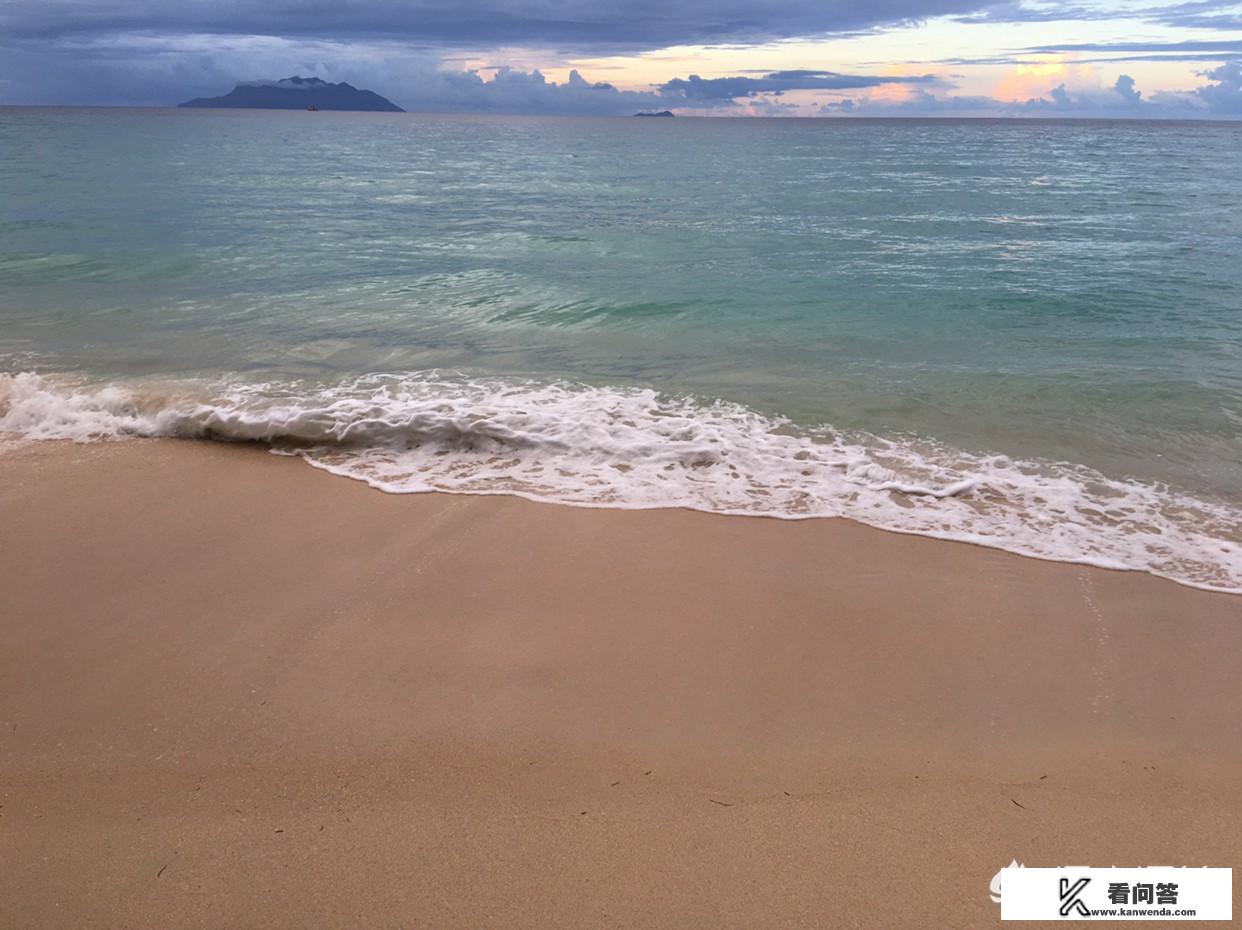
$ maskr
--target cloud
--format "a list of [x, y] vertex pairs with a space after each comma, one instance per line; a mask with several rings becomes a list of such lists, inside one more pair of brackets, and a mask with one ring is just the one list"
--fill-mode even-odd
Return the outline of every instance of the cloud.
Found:
[[799, 113], [802, 108], [773, 99], [788, 91], [877, 87], [881, 85], [931, 81], [930, 76], [904, 77], [853, 75], [814, 71], [773, 72], [759, 77], [744, 76], [705, 80], [697, 75], [672, 79], [649, 91], [627, 91], [605, 82], [590, 82], [574, 69], [563, 84], [549, 80], [540, 72], [501, 68], [489, 79], [477, 71], [429, 70], [412, 76], [405, 91], [392, 97], [408, 110], [428, 112], [481, 112], [525, 114], [622, 115], [644, 110], [668, 108], [719, 115], [785, 115]]
[[1115, 18], [1118, 14], [1114, 11], [1083, 4], [1051, 3], [1032, 3], [1027, 0], [1002, 0], [954, 18], [960, 21], [970, 23], [1004, 23], [1101, 20]]
[[1147, 11], [1155, 21], [1176, 27], [1221, 30], [1242, 30], [1242, 11], [1237, 0], [1192, 0], [1192, 2], [1163, 7], [1157, 7]]
[[1046, 96], [1035, 97], [1010, 107], [1010, 111], [1026, 115], [1051, 116], [1079, 116], [1101, 118], [1123, 118], [1141, 115], [1142, 92], [1136, 89], [1134, 79], [1128, 75], [1121, 75], [1111, 88], [1091, 88], [1072, 91], [1063, 83], [1049, 90]]
[[[1077, 64], [1160, 61], [1173, 62], [1197, 62], [1229, 60], [1242, 57], [1242, 38], [1219, 40], [1186, 40], [1174, 42], [1131, 42], [1075, 43], [1029, 46], [1002, 53], [979, 56], [932, 59], [913, 63], [952, 66], [1001, 65], [1032, 65], [1036, 56], [1064, 55], [1071, 52]], [[1094, 53], [1099, 57], [1082, 57], [1083, 52]]]
[[824, 116], [961, 116], [1071, 118], [1227, 119], [1242, 116], [1242, 62], [1229, 62], [1215, 69], [1200, 73], [1210, 81], [1188, 93], [1159, 92], [1147, 98], [1130, 75], [1120, 75], [1111, 87], [1070, 88], [1064, 81], [1024, 100], [1007, 100], [989, 96], [939, 96], [919, 87], [902, 100], [851, 98], [827, 103], [820, 110]]
[[477, 71], [431, 71], [415, 76], [407, 90], [393, 98], [408, 110], [430, 112], [475, 112], [586, 115], [621, 115], [645, 109], [672, 109], [739, 115], [785, 115], [799, 113], [802, 108], [773, 99], [788, 91], [873, 88], [891, 84], [929, 83], [936, 80], [930, 75], [909, 77], [854, 75], [817, 71], [775, 71], [759, 77], [742, 76], [706, 80], [696, 75], [668, 80], [651, 91], [624, 91], [609, 83], [588, 81], [575, 69], [564, 84], [549, 80], [540, 72], [500, 68], [489, 81]]
[[1135, 81], [1131, 76], [1123, 74], [1118, 77], [1114, 86], [1113, 90], [1126, 101], [1130, 104], [1136, 106], [1140, 104], [1143, 93], [1135, 88]]
[[94, 37], [68, 41], [51, 51], [20, 50], [0, 57], [0, 102], [124, 105], [172, 105], [191, 98], [223, 95], [236, 84], [269, 81], [292, 75], [315, 76], [334, 82], [343, 81], [383, 94], [407, 110], [616, 115], [664, 103], [657, 93], [620, 90], [611, 84], [589, 82], [575, 71], [564, 82], [549, 81], [541, 71], [500, 68], [488, 76], [475, 70], [445, 70], [437, 52], [411, 50], [393, 42], [356, 43], [257, 36], [227, 37], [190, 35], [173, 37], [130, 36], [120, 39]]
[[825, 90], [858, 89], [890, 84], [930, 83], [937, 80], [933, 75], [904, 76], [851, 75], [825, 71], [801, 70], [788, 70], [768, 73], [760, 77], [738, 76], [706, 79], [693, 74], [686, 78], [674, 78], [659, 86], [663, 94], [689, 102], [733, 100], [766, 93], [779, 95], [791, 90]]
[[1067, 52], [1109, 52], [1128, 53], [1133, 52], [1156, 53], [1201, 53], [1211, 56], [1221, 53], [1242, 53], [1242, 39], [1228, 39], [1224, 40], [1187, 40], [1175, 42], [1122, 42], [1100, 43], [1073, 43], [1028, 47], [1022, 50], [1022, 54], [1051, 54]]
[[1114, 64], [1137, 62], [1189, 62], [1200, 63], [1212, 61], [1227, 61], [1242, 57], [1242, 49], [1236, 52], [1169, 54], [1128, 54], [1104, 57], [1079, 57], [1075, 59], [1079, 64]]
[[156, 35], [202, 34], [399, 40], [439, 46], [471, 47], [528, 46], [578, 50], [606, 48], [638, 50], [690, 44], [760, 41], [831, 34], [888, 24], [906, 23], [944, 14], [971, 12], [986, 5], [986, 0], [631, 0], [602, 3], [597, 0], [176, 0], [109, 0], [103, 3], [78, 0], [7, 0], [0, 8], [0, 34], [15, 38], [47, 40], [86, 35], [146, 33]]
[[1027, 60], [1004, 72], [1000, 77], [994, 89], [995, 96], [1006, 101], [1020, 101], [1039, 95], [1060, 84], [1094, 84], [1096, 79], [1092, 68], [1065, 55]]
[[938, 96], [921, 88], [915, 88], [912, 93], [901, 99], [846, 98], [826, 103], [820, 108], [820, 116], [835, 116], [913, 117], [918, 116], [1000, 116], [1005, 105], [993, 98], [985, 96]]
[[620, 90], [608, 83], [587, 81], [577, 70], [571, 71], [565, 83], [550, 81], [538, 70], [527, 72], [501, 67], [489, 81], [476, 71], [430, 71], [417, 78], [406, 93], [398, 95], [407, 110], [426, 112], [477, 112], [523, 114], [602, 115], [624, 115], [645, 109], [666, 107], [669, 102], [659, 94]]
[[[526, 67], [580, 57], [601, 57], [696, 44], [748, 44], [799, 37], [842, 35], [980, 8], [989, 0], [612, 0], [323, 0], [0, 0], [0, 102], [29, 103], [162, 104], [225, 92], [237, 80], [268, 79], [299, 72], [368, 87], [395, 99], [417, 79], [440, 84], [451, 99], [479, 98], [486, 102], [521, 98], [520, 78], [510, 75], [500, 87], [480, 92], [467, 77], [455, 81], [430, 77], [429, 65], [462, 54], [475, 64], [487, 54]], [[550, 91], [525, 85], [527, 99], [553, 106], [599, 104], [609, 95], [580, 89]]]
[[435, 69], [438, 59], [435, 54], [376, 44], [351, 44], [309, 39], [296, 40], [263, 36], [132, 36], [88, 36], [51, 44], [21, 43], [0, 49], [0, 103], [128, 105], [170, 105], [191, 98], [226, 93], [235, 83], [276, 78], [297, 74], [347, 82], [382, 92], [405, 82], [413, 75]]
[[[936, 75], [844, 74], [830, 69], [753, 71], [720, 77], [678, 76], [644, 89], [624, 89], [574, 73], [565, 81], [550, 80], [536, 65], [695, 44], [750, 44], [799, 37], [842, 36], [944, 16], [1000, 20], [1097, 19], [1123, 15], [1118, 8], [1090, 0], [1077, 3], [970, 0], [562, 0], [84, 0], [0, 0], [0, 103], [163, 105], [226, 92], [236, 83], [302, 74], [373, 89], [411, 110], [534, 113], [616, 114], [657, 107], [712, 113], [805, 113], [825, 96], [848, 90], [857, 109], [902, 105], [936, 112], [977, 109], [989, 98], [938, 96], [946, 84]], [[1134, 86], [1077, 90], [1078, 73], [1043, 74], [1029, 57], [1095, 52], [1110, 61], [1159, 59], [1226, 63], [1242, 59], [1242, 39], [1172, 42], [1084, 43], [997, 52], [987, 59], [956, 59], [960, 64], [1019, 64], [1029, 68], [1003, 98], [1061, 110], [1128, 107], [1155, 115], [1157, 106], [1214, 115], [1236, 114], [1236, 73], [1223, 68], [1202, 72], [1209, 82], [1189, 95], [1141, 94]], [[1172, 7], [1127, 8], [1124, 15], [1156, 21], [1157, 17], [1218, 19], [1237, 14], [1237, 2], [1195, 0]], [[514, 66], [460, 70], [490, 59]]]
[[[788, 90], [866, 88], [884, 84], [929, 81], [929, 77], [854, 75], [823, 71], [780, 71], [718, 79], [680, 76], [651, 89], [625, 90], [610, 83], [590, 81], [575, 69], [564, 82], [551, 81], [539, 68], [446, 68], [442, 55], [434, 50], [412, 50], [395, 41], [350, 42], [258, 36], [230, 37], [187, 35], [179, 36], [86, 37], [64, 40], [51, 49], [0, 54], [0, 102], [124, 105], [171, 105], [191, 98], [221, 95], [238, 83], [253, 83], [299, 74], [375, 90], [409, 111], [590, 115], [622, 115], [640, 110], [670, 108], [763, 115], [789, 110], [757, 95], [779, 95]], [[746, 107], [737, 106], [735, 99], [749, 99]]]
[[959, 21], [970, 23], [1014, 23], [1088, 21], [1102, 21], [1122, 18], [1139, 20], [1168, 26], [1226, 31], [1242, 29], [1242, 11], [1237, 0], [1194, 0], [1183, 4], [1142, 7], [1118, 7], [1112, 4], [1058, 2], [1033, 2], [1029, 0], [1001, 0], [953, 17]]
[[1242, 117], [1242, 62], [1234, 61], [1222, 65], [1217, 68], [1203, 73], [1212, 83], [1204, 85], [1195, 90], [1195, 94], [1215, 115]]

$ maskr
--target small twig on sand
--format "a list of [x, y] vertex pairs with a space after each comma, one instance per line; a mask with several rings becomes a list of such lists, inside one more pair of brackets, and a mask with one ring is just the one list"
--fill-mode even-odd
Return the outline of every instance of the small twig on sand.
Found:
[[1024, 810], [1029, 810], [1025, 806], [1021, 804], [1014, 799], [1010, 798], [1012, 804]]
[[708, 800], [712, 803], [726, 807], [730, 807], [734, 805], [721, 801], [715, 799], [709, 798]]

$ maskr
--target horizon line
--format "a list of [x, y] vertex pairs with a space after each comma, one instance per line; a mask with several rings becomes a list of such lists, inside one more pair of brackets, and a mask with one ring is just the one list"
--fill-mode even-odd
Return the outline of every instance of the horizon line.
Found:
[[[788, 121], [990, 121], [1059, 123], [1064, 122], [1173, 123], [1242, 124], [1242, 118], [1202, 116], [1101, 116], [1065, 114], [1056, 116], [919, 114], [901, 115], [825, 114], [789, 116], [708, 114], [673, 114], [679, 120]], [[294, 113], [307, 112], [299, 108], [271, 107], [186, 107], [175, 104], [0, 103], [0, 109], [176, 110], [180, 112], [243, 112]], [[481, 110], [442, 111], [438, 110], [405, 110], [398, 112], [374, 110], [338, 110], [321, 108], [315, 112], [378, 115], [388, 117], [419, 116], [441, 116], [578, 119], [632, 119], [640, 114], [599, 114], [496, 112]]]

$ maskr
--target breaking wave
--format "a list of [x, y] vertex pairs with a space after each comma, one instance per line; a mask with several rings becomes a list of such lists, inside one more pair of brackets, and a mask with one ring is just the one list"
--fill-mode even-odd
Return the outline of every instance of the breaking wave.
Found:
[[300, 456], [317, 468], [365, 482], [384, 491], [504, 494], [580, 506], [623, 508], [681, 507], [717, 513], [793, 518], [841, 516], [888, 530], [980, 544], [1039, 558], [1150, 572], [1194, 587], [1242, 593], [1242, 508], [1205, 501], [1162, 485], [1111, 478], [1083, 466], [968, 453], [932, 441], [804, 429], [731, 402], [707, 402], [645, 390], [476, 378], [434, 372], [363, 376], [327, 388], [288, 383], [143, 382], [100, 386], [76, 384], [30, 374], [0, 375], [0, 431], [33, 439], [103, 440], [130, 437], [178, 437], [267, 443], [276, 453]]

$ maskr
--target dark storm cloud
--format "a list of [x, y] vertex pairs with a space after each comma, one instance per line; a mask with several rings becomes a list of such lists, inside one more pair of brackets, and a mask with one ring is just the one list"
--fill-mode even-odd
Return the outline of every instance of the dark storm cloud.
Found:
[[762, 93], [779, 94], [793, 90], [828, 90], [857, 89], [896, 83], [905, 84], [934, 82], [935, 78], [930, 75], [911, 77], [852, 75], [824, 71], [788, 70], [769, 73], [760, 77], [739, 76], [705, 79], [697, 75], [669, 80], [660, 86], [661, 93], [691, 101], [721, 101], [753, 96]]
[[757, 41], [828, 34], [886, 24], [918, 21], [935, 15], [968, 13], [987, 5], [983, 0], [759, 0], [628, 0], [603, 4], [597, 0], [175, 0], [111, 0], [97, 3], [78, 0], [8, 0], [0, 5], [0, 34], [13, 38], [49, 40], [73, 36], [134, 33], [299, 36], [333, 39], [386, 38], [445, 46], [532, 46], [568, 49], [651, 49], [683, 44]]

